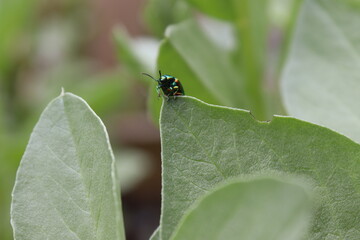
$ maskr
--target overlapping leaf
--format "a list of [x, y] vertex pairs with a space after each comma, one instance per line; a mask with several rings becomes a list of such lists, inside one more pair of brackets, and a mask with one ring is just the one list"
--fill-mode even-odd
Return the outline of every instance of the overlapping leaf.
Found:
[[313, 0], [306, 0], [303, 6], [297, 24], [289, 56], [282, 77], [282, 93], [287, 111], [293, 116], [326, 126], [346, 135], [356, 141], [360, 143], [360, 109], [357, 105], [360, 101], [360, 74], [359, 70], [360, 64], [360, 31], [356, 31], [360, 24], [360, 14], [359, 1]]
[[165, 102], [162, 109], [161, 122], [163, 169], [163, 201], [160, 231], [162, 239], [169, 239], [186, 210], [198, 199], [220, 182], [227, 181], [232, 178], [246, 174], [253, 174], [267, 172], [278, 172], [302, 176], [314, 182], [314, 186], [320, 197], [321, 207], [316, 213], [309, 239], [324, 239], [336, 236], [340, 238], [355, 240], [360, 237], [360, 223], [356, 220], [360, 214], [360, 146], [348, 139], [328, 129], [287, 117], [274, 117], [273, 122], [257, 122], [247, 111], [208, 105], [190, 97], [184, 97]]
[[229, 183], [209, 193], [202, 199], [195, 206], [190, 212], [184, 215], [172, 239], [179, 240], [195, 239], [200, 240], [223, 239], [232, 240], [302, 240], [307, 234], [307, 227], [309, 226], [311, 203], [310, 199], [304, 188], [299, 185], [293, 184], [274, 178], [258, 178], [252, 179], [240, 180]]

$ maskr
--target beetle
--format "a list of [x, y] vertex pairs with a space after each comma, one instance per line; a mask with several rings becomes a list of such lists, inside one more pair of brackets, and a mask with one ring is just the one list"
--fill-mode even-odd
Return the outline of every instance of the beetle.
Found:
[[159, 73], [159, 79], [156, 79], [150, 75], [146, 73], [141, 73], [151, 78], [157, 82], [156, 90], [157, 90], [159, 98], [162, 90], [163, 97], [164, 96], [168, 99], [172, 96], [173, 96], [175, 100], [176, 96], [180, 96], [185, 95], [185, 92], [183, 87], [179, 80], [177, 78], [170, 75], [162, 75], [160, 70]]

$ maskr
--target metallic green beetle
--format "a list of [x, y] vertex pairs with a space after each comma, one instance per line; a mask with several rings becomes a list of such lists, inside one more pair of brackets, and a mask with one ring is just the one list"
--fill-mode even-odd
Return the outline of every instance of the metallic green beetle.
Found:
[[145, 75], [151, 78], [157, 82], [157, 86], [156, 89], [158, 93], [159, 97], [161, 94], [160, 89], [161, 89], [163, 94], [167, 99], [171, 96], [175, 97], [178, 96], [185, 95], [184, 89], [181, 83], [180, 82], [177, 78], [170, 75], [162, 75], [160, 70], [159, 73], [159, 79], [156, 79], [150, 75], [146, 73], [142, 73]]

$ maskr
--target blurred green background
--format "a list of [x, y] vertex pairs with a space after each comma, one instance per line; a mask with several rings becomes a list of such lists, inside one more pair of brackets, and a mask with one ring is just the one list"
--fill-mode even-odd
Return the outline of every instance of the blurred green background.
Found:
[[50, 100], [60, 94], [62, 88], [83, 97], [106, 124], [119, 165], [127, 239], [147, 239], [158, 225], [160, 212], [160, 141], [157, 123], [161, 100], [157, 98], [153, 82], [140, 74], [146, 72], [157, 77], [158, 70], [178, 77], [184, 85], [186, 93], [211, 103], [250, 109], [258, 119], [269, 120], [274, 113], [283, 114], [283, 109], [280, 101], [277, 84], [280, 69], [287, 50], [287, 43], [301, 0], [243, 1], [147, 0], [100, 0], [84, 1], [56, 0], [52, 1], [30, 0], [0, 0], [0, 215], [0, 240], [13, 239], [9, 216], [11, 193], [17, 168], [31, 132], [41, 112]]

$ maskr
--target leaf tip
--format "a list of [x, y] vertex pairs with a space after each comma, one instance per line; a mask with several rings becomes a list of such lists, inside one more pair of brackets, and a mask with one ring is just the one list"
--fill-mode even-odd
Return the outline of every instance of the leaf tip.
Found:
[[61, 87], [61, 91], [60, 95], [62, 98], [65, 94], [65, 92], [64, 87]]

